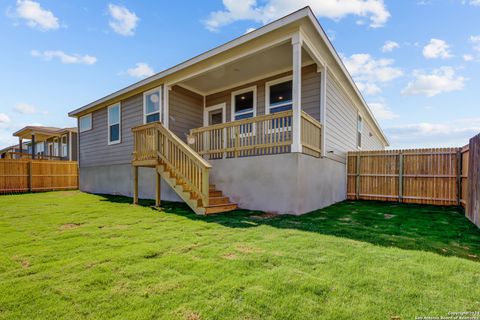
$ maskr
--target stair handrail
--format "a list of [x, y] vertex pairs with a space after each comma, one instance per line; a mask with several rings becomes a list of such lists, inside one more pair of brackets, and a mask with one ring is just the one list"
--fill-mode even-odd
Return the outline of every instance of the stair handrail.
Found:
[[183, 141], [174, 133], [159, 122], [155, 122], [131, 128], [134, 134], [134, 151], [133, 153], [134, 161], [158, 161], [179, 179], [187, 186], [188, 190], [181, 190], [184, 192], [190, 192], [196, 200], [201, 200], [202, 207], [208, 207], [209, 203], [209, 171], [212, 166], [209, 162], [204, 159]]

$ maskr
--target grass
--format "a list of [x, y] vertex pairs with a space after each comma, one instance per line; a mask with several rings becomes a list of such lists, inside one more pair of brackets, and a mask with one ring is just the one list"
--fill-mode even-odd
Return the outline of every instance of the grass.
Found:
[[461, 209], [373, 202], [345, 202], [299, 217], [269, 217], [257, 212], [239, 211], [217, 216], [197, 217], [182, 204], [166, 203], [162, 211], [149, 207], [151, 202], [142, 202], [143, 206], [132, 206], [129, 198], [83, 194], [77, 191], [6, 196], [0, 196], [0, 319], [322, 319], [388, 319], [395, 315], [407, 320], [419, 316], [447, 316], [448, 312], [480, 311], [480, 231], [463, 217]]

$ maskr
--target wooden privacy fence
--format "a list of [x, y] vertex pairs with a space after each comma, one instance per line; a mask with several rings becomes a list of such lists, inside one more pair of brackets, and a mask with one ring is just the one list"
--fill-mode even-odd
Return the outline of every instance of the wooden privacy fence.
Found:
[[41, 191], [75, 189], [78, 189], [78, 165], [76, 161], [60, 161], [42, 160], [20, 159], [0, 159], [0, 193], [8, 193]]
[[466, 163], [468, 170], [468, 188], [466, 188], [466, 216], [475, 224], [480, 227], [480, 134], [471, 139], [467, 150], [465, 151], [468, 155]]
[[462, 156], [466, 152], [460, 148], [441, 148], [439, 149], [422, 149], [352, 152], [348, 153], [347, 192], [347, 199], [355, 199], [393, 201], [408, 203], [443, 205], [460, 205], [466, 193], [462, 187], [466, 182], [466, 172], [462, 168]]

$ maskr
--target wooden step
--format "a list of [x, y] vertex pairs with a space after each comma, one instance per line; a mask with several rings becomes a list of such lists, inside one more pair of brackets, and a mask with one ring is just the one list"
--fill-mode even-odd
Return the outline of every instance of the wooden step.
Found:
[[213, 191], [209, 191], [209, 197], [222, 197], [223, 195], [222, 191], [215, 190]]
[[211, 205], [209, 207], [205, 208], [205, 214], [213, 214], [231, 211], [234, 210], [236, 210], [238, 207], [236, 203], [227, 203], [229, 204]]
[[230, 199], [228, 197], [222, 196], [220, 197], [209, 197], [209, 204], [211, 205], [215, 205], [226, 204], [230, 203]]

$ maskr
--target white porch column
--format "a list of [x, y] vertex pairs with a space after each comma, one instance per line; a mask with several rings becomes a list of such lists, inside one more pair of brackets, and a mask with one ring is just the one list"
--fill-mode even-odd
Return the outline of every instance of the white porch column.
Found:
[[296, 33], [292, 38], [293, 59], [292, 63], [293, 69], [292, 92], [292, 128], [293, 126], [291, 152], [302, 152], [301, 139], [301, 71], [302, 63], [301, 59], [302, 49], [302, 39], [300, 33]]
[[327, 154], [325, 153], [326, 125], [326, 98], [327, 78], [328, 68], [326, 64], [325, 64], [323, 68], [321, 70], [321, 75], [320, 86], [321, 84], [320, 93], [320, 122], [322, 126], [321, 129], [321, 156], [323, 157]]
[[163, 116], [162, 121], [163, 125], [167, 128], [169, 128], [169, 91], [171, 87], [169, 85], [165, 84], [163, 86], [163, 95], [162, 93], [163, 99], [163, 104], [162, 102], [163, 108]]

